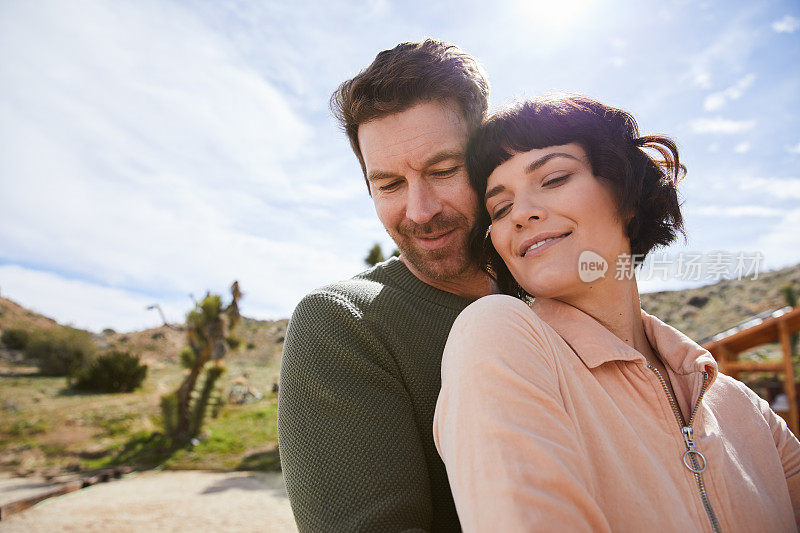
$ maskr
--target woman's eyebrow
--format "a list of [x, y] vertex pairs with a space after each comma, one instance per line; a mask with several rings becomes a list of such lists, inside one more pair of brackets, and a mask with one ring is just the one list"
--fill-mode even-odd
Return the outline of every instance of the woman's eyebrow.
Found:
[[505, 186], [503, 185], [497, 185], [491, 189], [485, 194], [484, 201], [490, 199], [490, 198], [499, 194], [505, 190]]
[[537, 159], [530, 163], [526, 166], [524, 171], [526, 174], [534, 171], [541, 167], [549, 161], [555, 158], [561, 157], [575, 160], [580, 161], [578, 158], [568, 153], [560, 152], [553, 152], [545, 155]]

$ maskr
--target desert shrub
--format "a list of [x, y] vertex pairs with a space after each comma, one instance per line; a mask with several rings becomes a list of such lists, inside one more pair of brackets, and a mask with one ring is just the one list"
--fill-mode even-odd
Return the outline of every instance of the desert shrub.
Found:
[[146, 376], [147, 366], [140, 363], [139, 358], [126, 352], [118, 351], [110, 351], [99, 356], [81, 368], [75, 375], [75, 388], [81, 390], [88, 390], [100, 392], [131, 392], [141, 385]]
[[237, 350], [240, 346], [242, 342], [240, 338], [232, 336], [230, 336], [224, 339], [230, 349], [233, 350]]
[[2, 335], [0, 335], [0, 340], [7, 348], [11, 349], [20, 350], [24, 349], [28, 342], [30, 335], [27, 330], [16, 328], [8, 329], [3, 331]]
[[96, 345], [88, 332], [68, 327], [61, 327], [56, 329], [38, 332], [31, 336], [25, 348], [25, 355], [36, 362], [42, 374], [50, 376], [71, 376], [90, 360], [96, 349]]

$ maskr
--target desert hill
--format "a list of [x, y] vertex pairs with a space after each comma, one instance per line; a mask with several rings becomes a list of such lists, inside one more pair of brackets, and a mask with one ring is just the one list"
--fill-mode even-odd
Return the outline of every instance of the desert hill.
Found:
[[800, 264], [778, 270], [760, 273], [756, 279], [724, 280], [713, 284], [691, 289], [650, 293], [641, 295], [642, 308], [683, 332], [693, 339], [699, 342], [715, 334], [726, 330], [761, 312], [780, 309], [786, 305], [782, 291], [783, 287], [791, 285], [800, 293]]
[[[643, 309], [699, 341], [738, 324], [761, 312], [778, 309], [786, 305], [781, 289], [790, 284], [800, 291], [800, 264], [760, 274], [757, 279], [725, 280], [698, 288], [642, 294], [641, 299]], [[138, 354], [145, 360], [171, 362], [177, 361], [179, 351], [186, 344], [184, 331], [165, 326], [140, 331], [121, 333], [108, 330], [94, 336], [100, 347], [124, 349]], [[288, 320], [266, 321], [243, 317], [235, 332], [241, 343], [238, 349], [229, 353], [228, 357], [251, 359], [260, 363], [275, 363], [279, 360]], [[37, 328], [48, 329], [58, 326], [55, 321], [27, 309], [11, 300], [0, 297], [0, 330], [15, 328], [33, 329]]]
[[[109, 329], [93, 336], [101, 349], [112, 348], [129, 351], [142, 357], [143, 361], [160, 361], [169, 362], [178, 361], [180, 351], [185, 345], [185, 331], [164, 325], [159, 327], [139, 331], [119, 333]], [[233, 334], [241, 340], [239, 348], [230, 352], [227, 357], [252, 359], [256, 362], [267, 364], [277, 362], [279, 358], [288, 320], [266, 321], [243, 317]], [[9, 299], [0, 297], [0, 330], [19, 328], [30, 330], [39, 329], [51, 329], [59, 325], [56, 321], [29, 310]]]

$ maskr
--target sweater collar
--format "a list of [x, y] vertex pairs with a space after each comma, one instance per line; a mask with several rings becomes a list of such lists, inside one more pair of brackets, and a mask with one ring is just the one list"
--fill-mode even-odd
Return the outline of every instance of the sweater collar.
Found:
[[373, 270], [381, 270], [392, 280], [394, 285], [406, 291], [431, 302], [440, 305], [456, 310], [460, 312], [474, 300], [441, 290], [437, 288], [427, 284], [415, 276], [407, 266], [396, 257], [392, 257], [386, 261], [377, 265]]
[[[543, 298], [537, 298], [533, 306], [534, 311], [562, 337], [581, 359], [587, 367], [594, 368], [610, 361], [635, 361], [646, 362], [644, 356], [608, 330], [598, 321], [583, 311], [558, 300]], [[683, 375], [704, 371], [708, 373], [710, 385], [717, 376], [717, 363], [709, 352], [682, 333], [641, 309], [641, 315], [645, 333], [652, 347], [660, 356], [665, 365], [676, 374]]]

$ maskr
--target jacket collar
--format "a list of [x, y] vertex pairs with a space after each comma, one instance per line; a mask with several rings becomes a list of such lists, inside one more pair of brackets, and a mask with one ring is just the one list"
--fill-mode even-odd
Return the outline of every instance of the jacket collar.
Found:
[[[537, 298], [532, 308], [538, 316], [553, 328], [567, 343], [588, 368], [594, 368], [610, 361], [638, 361], [644, 364], [646, 360], [642, 354], [613, 334], [594, 318], [579, 309], [558, 300], [543, 298]], [[665, 365], [675, 374], [684, 375], [704, 371], [708, 373], [710, 385], [716, 377], [718, 365], [710, 353], [682, 333], [641, 309], [641, 315], [645, 333], [652, 347], [660, 356]]]

